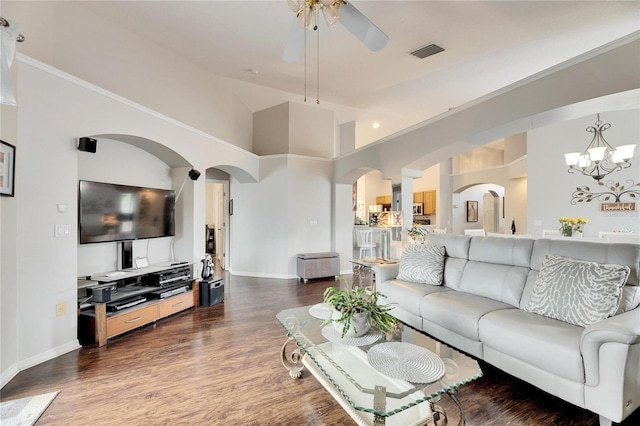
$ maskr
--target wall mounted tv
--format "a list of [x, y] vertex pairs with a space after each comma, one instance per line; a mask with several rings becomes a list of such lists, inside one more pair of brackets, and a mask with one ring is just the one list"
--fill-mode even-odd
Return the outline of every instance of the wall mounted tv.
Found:
[[175, 191], [87, 181], [80, 180], [79, 185], [79, 232], [80, 244], [120, 241], [171, 236], [175, 236]]

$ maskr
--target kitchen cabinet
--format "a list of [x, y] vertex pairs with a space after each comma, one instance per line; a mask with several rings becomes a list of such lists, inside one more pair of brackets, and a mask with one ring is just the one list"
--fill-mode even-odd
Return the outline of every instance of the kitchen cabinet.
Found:
[[391, 195], [386, 195], [384, 196], [377, 196], [376, 199], [376, 204], [380, 205], [391, 204]]
[[428, 191], [423, 191], [423, 215], [429, 215], [436, 214], [436, 190], [432, 190]]

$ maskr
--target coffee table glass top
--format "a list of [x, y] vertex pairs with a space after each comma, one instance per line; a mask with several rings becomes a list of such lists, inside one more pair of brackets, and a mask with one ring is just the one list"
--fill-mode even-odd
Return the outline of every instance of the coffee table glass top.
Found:
[[[314, 365], [331, 383], [344, 398], [357, 410], [385, 417], [393, 416], [406, 410], [419, 418], [430, 417], [429, 404], [421, 404], [446, 392], [450, 392], [469, 382], [482, 377], [482, 373], [476, 361], [444, 344], [409, 327], [400, 323], [398, 332], [386, 336], [376, 330], [372, 330], [363, 336], [341, 339], [338, 334], [326, 329], [333, 324], [323, 325], [322, 314], [327, 305], [316, 305], [283, 310], [276, 315], [277, 319], [304, 352], [307, 362], [312, 361]], [[444, 363], [445, 371], [443, 376], [431, 383], [413, 383], [401, 379], [389, 377], [377, 371], [369, 362], [367, 356], [370, 349], [377, 345], [386, 342], [405, 342], [427, 349], [439, 356]], [[383, 400], [381, 405], [380, 400], [381, 388]], [[375, 335], [380, 336], [376, 341]], [[416, 413], [416, 409], [423, 411]]]

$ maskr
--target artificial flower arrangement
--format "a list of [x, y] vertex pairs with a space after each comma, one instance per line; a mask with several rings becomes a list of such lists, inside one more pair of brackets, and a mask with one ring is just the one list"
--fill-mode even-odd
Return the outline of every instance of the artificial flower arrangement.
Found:
[[576, 233], [583, 233], [584, 225], [588, 222], [588, 218], [577, 218], [559, 217], [561, 235], [569, 237]]
[[407, 230], [408, 235], [416, 242], [423, 243], [425, 242], [425, 239], [428, 233], [426, 230], [413, 226]]

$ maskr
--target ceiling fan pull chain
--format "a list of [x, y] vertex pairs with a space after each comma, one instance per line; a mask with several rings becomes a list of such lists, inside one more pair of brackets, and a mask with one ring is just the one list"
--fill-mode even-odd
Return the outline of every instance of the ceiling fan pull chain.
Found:
[[[319, 34], [320, 30], [318, 25], [317, 34], [317, 90], [316, 103], [318, 104], [320, 103], [319, 98], [319, 92], [320, 72], [320, 39], [319, 41], [320, 36]], [[319, 14], [316, 19], [316, 22], [318, 22]]]
[[306, 23], [305, 21], [304, 38], [304, 102], [308, 101], [307, 100], [307, 36]]

